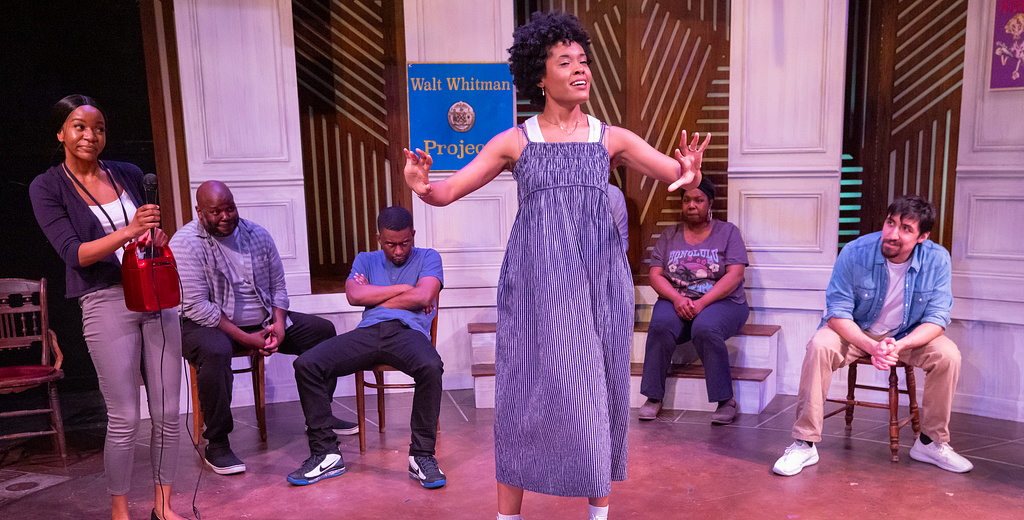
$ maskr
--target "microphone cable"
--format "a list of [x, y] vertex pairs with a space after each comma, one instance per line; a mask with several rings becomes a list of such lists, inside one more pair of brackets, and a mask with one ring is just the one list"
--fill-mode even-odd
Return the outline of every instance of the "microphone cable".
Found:
[[[163, 317], [163, 310], [160, 300], [160, 295], [157, 289], [155, 273], [155, 229], [151, 229], [151, 239], [148, 248], [149, 269], [150, 281], [156, 301], [158, 316], [161, 328], [162, 344], [160, 354], [160, 394], [161, 420], [166, 423], [166, 395], [164, 363], [166, 355], [166, 332]], [[201, 461], [200, 470], [193, 493], [192, 502], [192, 510], [197, 520], [201, 520], [201, 515], [196, 503], [200, 481], [205, 467], [205, 459], [199, 449], [199, 444], [195, 441], [186, 419], [185, 426], [188, 437]], [[156, 471], [157, 483], [161, 488], [159, 506], [162, 513], [166, 510], [164, 502], [162, 474], [162, 466], [165, 447], [165, 430], [161, 427], [160, 440], [160, 449]], [[188, 369], [189, 364], [182, 356], [182, 365], [188, 392], [187, 404], [191, 404], [194, 416], [198, 403], [191, 402], [191, 382]], [[176, 265], [170, 264], [174, 272], [175, 278], [179, 287], [179, 294], [185, 294]], [[183, 309], [183, 302], [179, 297], [179, 317]], [[174, 397], [180, 400], [180, 394]], [[177, 446], [173, 451], [177, 452]]]

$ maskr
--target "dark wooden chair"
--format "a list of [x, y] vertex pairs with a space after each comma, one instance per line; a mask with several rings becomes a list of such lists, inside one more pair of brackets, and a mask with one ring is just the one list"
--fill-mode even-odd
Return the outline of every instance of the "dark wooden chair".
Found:
[[[366, 444], [365, 421], [366, 416], [365, 403], [365, 388], [372, 388], [376, 390], [377, 398], [378, 418], [379, 430], [382, 434], [385, 430], [385, 389], [408, 389], [415, 388], [415, 383], [384, 383], [384, 372], [397, 370], [389, 365], [378, 365], [370, 369], [374, 375], [375, 382], [364, 381], [364, 371], [355, 372], [357, 408], [357, 418], [359, 429], [359, 438], [360, 454], [366, 454]], [[436, 340], [439, 311], [435, 315], [431, 325], [430, 334], [432, 344], [436, 347]], [[441, 429], [438, 424], [438, 432]]]
[[54, 436], [55, 447], [60, 453], [65, 467], [67, 463], [66, 445], [56, 382], [65, 376], [61, 368], [63, 356], [58, 346], [55, 333], [49, 329], [46, 288], [46, 278], [40, 280], [12, 279], [0, 279], [0, 351], [35, 348], [37, 344], [41, 346], [40, 364], [0, 366], [0, 394], [21, 392], [45, 385], [48, 407], [7, 411], [0, 413], [0, 419], [36, 415], [49, 415], [50, 428], [44, 430], [12, 433], [0, 436], [0, 440], [50, 435]]
[[[267, 439], [265, 386], [265, 369], [264, 356], [258, 353], [236, 352], [233, 357], [249, 357], [249, 368], [232, 369], [233, 374], [251, 373], [255, 408], [260, 438], [265, 443]], [[204, 424], [204, 419], [199, 398], [199, 393], [197, 381], [197, 370], [189, 363], [189, 371], [192, 401], [193, 405], [193, 440], [195, 444], [199, 444]]]
[[[826, 399], [826, 401], [843, 404], [844, 406], [825, 415], [824, 418], [828, 418], [841, 412], [846, 411], [846, 434], [851, 435], [854, 406], [862, 406], [889, 410], [890, 414], [889, 428], [890, 446], [893, 462], [898, 462], [899, 432], [902, 427], [910, 423], [915, 434], [920, 434], [919, 412], [917, 402], [916, 385], [913, 367], [900, 362], [890, 368], [888, 388], [857, 384], [857, 365], [864, 365], [873, 366], [869, 357], [862, 357], [849, 365], [848, 378], [848, 391], [846, 399]], [[880, 404], [855, 400], [854, 389], [861, 389], [888, 392], [888, 404]], [[908, 394], [909, 400], [910, 412], [909, 416], [902, 419], [898, 419], [899, 394]], [[906, 377], [906, 390], [898, 388], [898, 368], [904, 368]]]

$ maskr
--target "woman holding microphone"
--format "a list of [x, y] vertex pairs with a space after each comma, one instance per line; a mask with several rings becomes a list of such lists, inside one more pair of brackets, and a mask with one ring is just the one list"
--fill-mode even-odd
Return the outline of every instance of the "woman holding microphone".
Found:
[[135, 240], [141, 245], [166, 246], [169, 237], [159, 229], [160, 207], [143, 203], [142, 171], [135, 165], [98, 159], [105, 145], [105, 118], [94, 100], [78, 94], [62, 98], [53, 108], [54, 122], [65, 160], [34, 179], [29, 189], [34, 213], [43, 232], [66, 264], [66, 297], [78, 299], [83, 311], [83, 332], [109, 415], [104, 451], [104, 469], [111, 498], [113, 520], [129, 519], [127, 498], [140, 419], [139, 367], [143, 368], [152, 421], [151, 454], [155, 485], [153, 519], [182, 519], [170, 509], [171, 485], [176, 470], [179, 433], [179, 394], [182, 363], [179, 319], [174, 309], [151, 312], [133, 312], [126, 308], [121, 278], [121, 264], [125, 246]]

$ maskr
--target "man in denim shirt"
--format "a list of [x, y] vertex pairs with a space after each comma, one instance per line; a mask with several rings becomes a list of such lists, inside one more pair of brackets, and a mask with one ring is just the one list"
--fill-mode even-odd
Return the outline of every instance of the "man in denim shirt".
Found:
[[903, 196], [889, 206], [882, 231], [863, 236], [846, 245], [839, 254], [826, 294], [826, 313], [818, 330], [808, 344], [802, 368], [796, 418], [792, 435], [796, 440], [774, 466], [773, 472], [791, 477], [819, 460], [814, 443], [821, 440], [824, 404], [833, 372], [861, 357], [869, 356], [876, 369], [886, 370], [899, 361], [923, 369], [926, 373], [921, 416], [921, 433], [910, 452], [912, 458], [957, 473], [971, 471], [973, 464], [950, 449], [948, 428], [952, 402], [960, 370], [961, 356], [957, 346], [943, 334], [952, 308], [950, 255], [944, 248], [927, 239], [935, 221], [935, 208], [919, 196]]

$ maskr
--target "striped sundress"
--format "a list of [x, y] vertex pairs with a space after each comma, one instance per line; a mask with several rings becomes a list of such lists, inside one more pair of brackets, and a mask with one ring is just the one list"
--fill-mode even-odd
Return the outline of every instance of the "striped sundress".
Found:
[[544, 143], [535, 117], [520, 127], [528, 140], [512, 173], [517, 182], [519, 205], [499, 279], [496, 356], [495, 449], [497, 480], [501, 483], [548, 495], [600, 498], [610, 493], [610, 481], [626, 479], [630, 345], [633, 328], [634, 294], [628, 264], [610, 211], [606, 192], [610, 157], [603, 141], [604, 125], [590, 116], [590, 142]]

